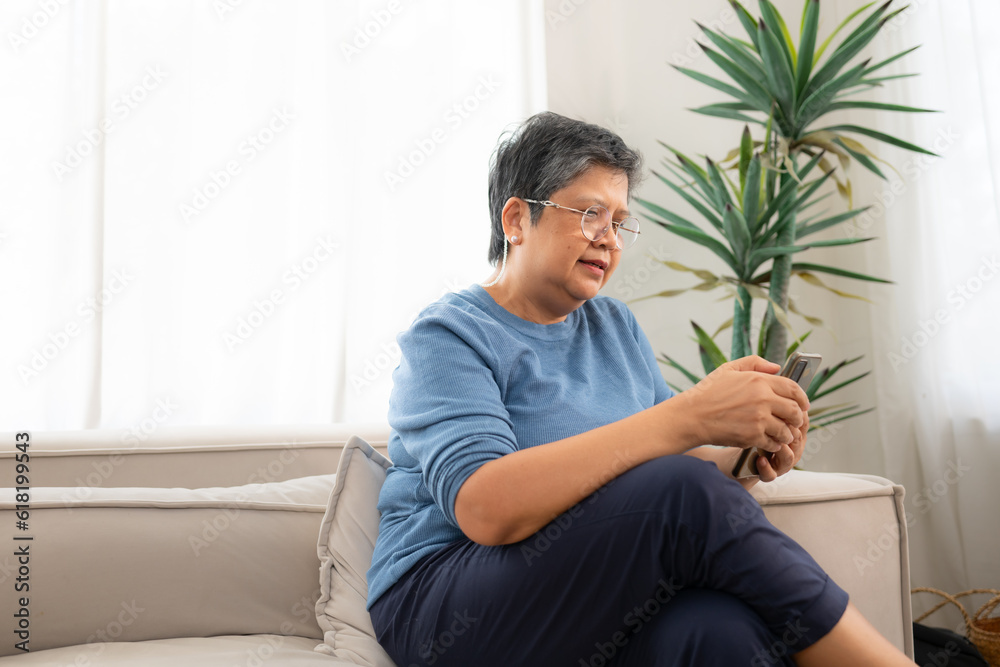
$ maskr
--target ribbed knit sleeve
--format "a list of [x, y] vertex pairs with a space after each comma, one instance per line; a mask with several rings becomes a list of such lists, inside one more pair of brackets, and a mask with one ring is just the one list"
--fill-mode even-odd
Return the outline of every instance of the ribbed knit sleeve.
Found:
[[394, 387], [389, 410], [389, 424], [397, 433], [407, 452], [418, 463], [424, 485], [449, 522], [458, 528], [454, 512], [455, 500], [459, 489], [469, 476], [485, 463], [518, 450], [509, 415], [504, 405], [494, 369], [506, 366], [489, 344], [489, 332], [472, 318], [461, 319], [448, 312], [449, 306], [443, 305], [425, 312], [408, 331], [399, 337], [402, 360], [393, 377]]

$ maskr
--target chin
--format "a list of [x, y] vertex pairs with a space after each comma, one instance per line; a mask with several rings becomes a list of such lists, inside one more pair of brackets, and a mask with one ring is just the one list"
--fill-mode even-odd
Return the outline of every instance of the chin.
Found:
[[598, 285], [594, 286], [587, 286], [569, 290], [570, 295], [578, 301], [586, 301], [591, 299], [599, 294], [599, 292], [603, 285]]

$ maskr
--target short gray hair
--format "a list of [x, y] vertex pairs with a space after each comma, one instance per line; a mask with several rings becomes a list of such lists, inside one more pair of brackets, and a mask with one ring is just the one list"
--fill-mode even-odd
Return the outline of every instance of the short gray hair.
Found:
[[[641, 180], [643, 158], [636, 150], [629, 148], [617, 134], [603, 127], [568, 118], [552, 112], [542, 112], [529, 118], [514, 130], [502, 136], [491, 160], [488, 191], [491, 225], [491, 235], [488, 258], [494, 265], [503, 253], [504, 234], [502, 224], [502, 209], [510, 197], [547, 199], [555, 192], [567, 186], [590, 167], [601, 165], [621, 172], [627, 177], [629, 198]], [[535, 224], [543, 206], [530, 204], [531, 224]]]

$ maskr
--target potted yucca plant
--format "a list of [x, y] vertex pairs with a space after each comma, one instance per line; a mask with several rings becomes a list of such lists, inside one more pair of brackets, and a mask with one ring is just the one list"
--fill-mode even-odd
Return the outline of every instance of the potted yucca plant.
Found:
[[[827, 286], [817, 273], [882, 283], [888, 280], [827, 265], [800, 261], [800, 254], [812, 247], [851, 245], [873, 239], [852, 237], [804, 242], [804, 238], [853, 219], [867, 208], [855, 208], [847, 168], [855, 162], [884, 179], [879, 158], [858, 139], [871, 139], [934, 156], [930, 151], [867, 127], [847, 124], [825, 125], [819, 121], [836, 110], [867, 109], [902, 112], [925, 112], [930, 110], [856, 99], [857, 95], [892, 80], [914, 75], [877, 76], [880, 69], [918, 48], [913, 47], [874, 64], [858, 57], [888, 21], [907, 8], [891, 10], [892, 1], [866, 4], [852, 13], [818, 46], [820, 0], [804, 0], [798, 43], [793, 40], [782, 16], [769, 0], [759, 0], [760, 16], [755, 18], [738, 0], [730, 0], [749, 39], [742, 39], [700, 26], [709, 44], [700, 44], [707, 57], [724, 73], [728, 81], [688, 68], [676, 67], [680, 72], [726, 95], [727, 100], [692, 110], [700, 114], [744, 122], [740, 144], [718, 162], [706, 158], [703, 165], [661, 141], [674, 158], [663, 160], [667, 173], [652, 172], [694, 209], [699, 218], [683, 215], [647, 200], [639, 199], [653, 221], [669, 231], [705, 247], [721, 259], [729, 274], [690, 268], [676, 262], [665, 262], [673, 269], [694, 273], [703, 282], [690, 288], [666, 290], [650, 297], [673, 296], [691, 289], [700, 291], [727, 290], [734, 298], [734, 316], [711, 334], [692, 322], [706, 374], [727, 360], [714, 338], [732, 326], [732, 359], [751, 354], [750, 322], [754, 298], [767, 305], [755, 352], [779, 364], [807, 338], [809, 331], [789, 343], [790, 312], [801, 316], [814, 326], [822, 322], [802, 312], [789, 298], [789, 281], [793, 275], [845, 297], [862, 298]], [[825, 387], [837, 372], [861, 358], [837, 362], [818, 373], [807, 393], [812, 401], [866, 376], [867, 372], [831, 387]], [[813, 409], [816, 428], [869, 411], [843, 405]], [[847, 204], [846, 210], [832, 213], [808, 211], [831, 195], [820, 188], [832, 182]], [[661, 360], [680, 371], [692, 383], [700, 378], [666, 355]], [[755, 141], [750, 126], [758, 126], [764, 136]], [[850, 31], [834, 46], [836, 39], [850, 27]]]

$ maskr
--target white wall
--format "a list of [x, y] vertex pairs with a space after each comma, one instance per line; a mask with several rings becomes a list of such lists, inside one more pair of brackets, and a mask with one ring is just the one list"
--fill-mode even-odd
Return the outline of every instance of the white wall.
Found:
[[[706, 155], [718, 160], [739, 143], [741, 123], [702, 116], [687, 109], [722, 100], [722, 95], [672, 69], [677, 64], [726, 79], [695, 43], [702, 33], [693, 21], [745, 38], [744, 30], [726, 0], [697, 1], [546, 0], [546, 17], [549, 108], [560, 113], [610, 127], [645, 155], [647, 168], [657, 168], [668, 152], [657, 143], [659, 139], [691, 156]], [[876, 305], [836, 297], [825, 291], [793, 280], [792, 295], [802, 310], [823, 319], [830, 330], [815, 330], [804, 349], [822, 353], [828, 362], [865, 355], [854, 367], [859, 372], [870, 369], [870, 309], [892, 298], [892, 286], [869, 288], [865, 283], [832, 277], [824, 281], [843, 290], [868, 296]], [[723, 273], [723, 263], [707, 251], [644, 220], [642, 242], [627, 253], [604, 293], [626, 300], [696, 284], [698, 279], [663, 266], [654, 259], [666, 257], [692, 267]], [[700, 366], [689, 320], [694, 320], [711, 332], [732, 314], [732, 300], [717, 301], [722, 292], [645, 300], [630, 304], [657, 352], [665, 352], [700, 374]], [[816, 439], [803, 464], [805, 468], [885, 474], [875, 413], [841, 423], [831, 439], [824, 443]], [[889, 277], [882, 267], [867, 267], [864, 247], [807, 251], [808, 260]], [[695, 220], [697, 214], [656, 178], [649, 175], [638, 194]], [[867, 378], [817, 403], [859, 402], [866, 408], [875, 404], [872, 382]], [[820, 35], [825, 37], [846, 15], [841, 8], [854, 2], [823, 2]], [[802, 3], [796, 0], [776, 2], [796, 38]], [[855, 172], [855, 205], [870, 202], [875, 181]], [[686, 386], [678, 373], [664, 366], [667, 379]], [[730, 336], [722, 333], [719, 345], [729, 354]], [[792, 320], [800, 334], [810, 327], [803, 319]], [[832, 196], [832, 206], [839, 212], [844, 203]], [[764, 305], [755, 301], [758, 323]], [[835, 230], [829, 236], [843, 236], [845, 231]], [[880, 218], [869, 232], [877, 234]]]

